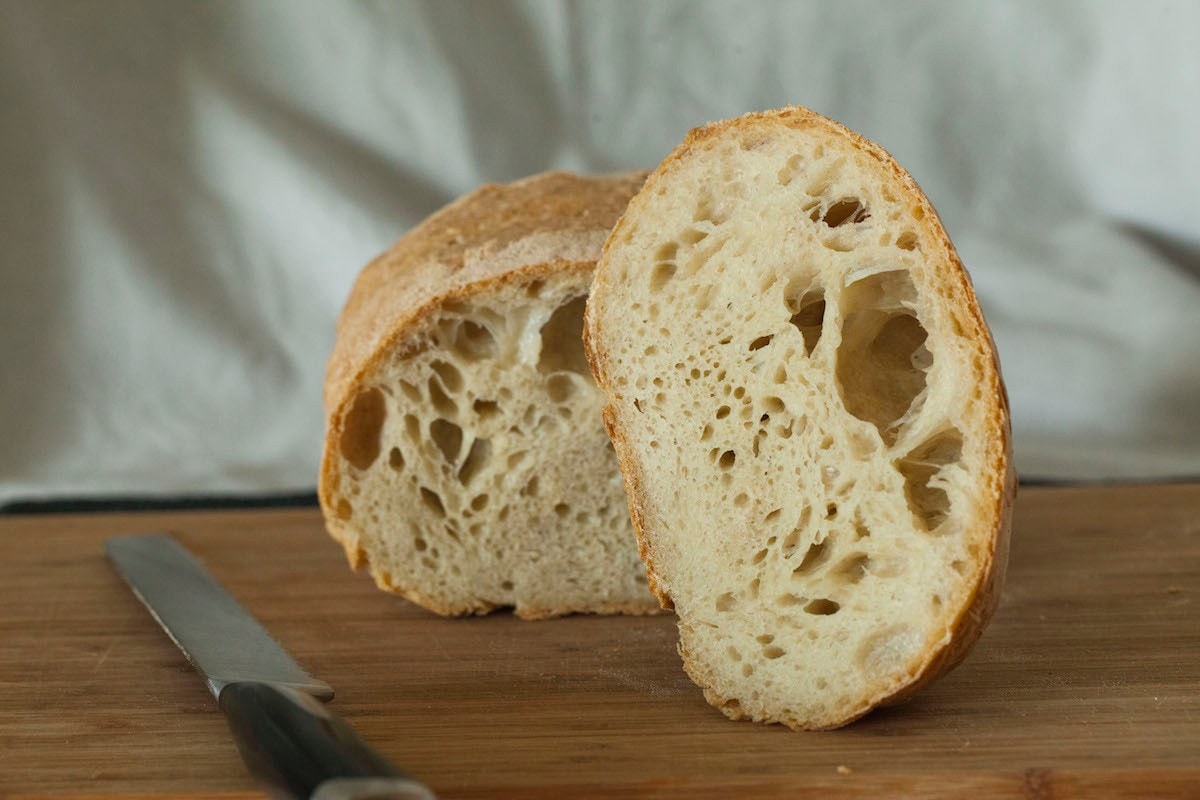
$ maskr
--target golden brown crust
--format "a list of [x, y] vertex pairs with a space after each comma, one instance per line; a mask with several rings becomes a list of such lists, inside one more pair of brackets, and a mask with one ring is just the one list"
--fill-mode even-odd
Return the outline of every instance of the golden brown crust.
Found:
[[[867, 155], [907, 190], [923, 240], [935, 244], [937, 252], [928, 254], [930, 263], [943, 266], [932, 280], [945, 289], [964, 337], [976, 344], [980, 384], [990, 389], [983, 395], [995, 401], [989, 417], [987, 484], [992, 502], [989, 516], [975, 533], [982, 545], [972, 597], [949, 630], [950, 638], [943, 646], [931, 651], [904, 682], [886, 687], [843, 718], [818, 721], [790, 719], [775, 720], [795, 729], [832, 729], [848, 724], [876, 707], [903, 702], [961, 662], [983, 631], [998, 603], [1008, 554], [1011, 510], [1018, 480], [1012, 462], [1011, 430], [1006, 390], [1002, 380], [996, 349], [968, 276], [936, 212], [914, 179], [880, 146], [836, 122], [803, 107], [791, 106], [777, 110], [753, 113], [692, 129], [684, 140], [650, 175], [639, 194], [634, 197], [604, 245], [601, 264], [614, 243], [628, 239], [630, 220], [636, 217], [656, 191], [696, 150], [729, 134], [741, 135], [744, 140], [769, 136], [777, 126], [818, 131]], [[666, 609], [674, 607], [669, 590], [655, 568], [656, 555], [646, 528], [647, 509], [640, 464], [612, 402], [621, 393], [606, 373], [607, 357], [592, 335], [595, 309], [589, 301], [584, 329], [585, 351], [598, 384], [606, 394], [605, 420], [624, 476], [631, 515], [650, 586]], [[713, 682], [680, 644], [680, 653], [689, 676], [703, 689], [707, 701], [735, 720], [747, 715], [712, 688]], [[602, 268], [597, 273], [595, 286], [600, 286], [607, 278]]]
[[[443, 615], [487, 613], [491, 608], [449, 606], [412, 587], [397, 585], [389, 574], [372, 566], [354, 531], [338, 514], [339, 445], [348, 408], [367, 377], [405, 346], [418, 346], [426, 322], [445, 306], [512, 285], [570, 272], [582, 276], [594, 270], [594, 254], [584, 259], [558, 257], [593, 250], [588, 242], [603, 239], [643, 180], [644, 171], [595, 178], [554, 171], [506, 185], [486, 185], [435, 213], [368, 265], [359, 276], [338, 321], [335, 343], [327, 368], [324, 391], [327, 425], [317, 492], [329, 533], [342, 545], [352, 568], [370, 567], [377, 585]], [[573, 613], [579, 609], [527, 607], [516, 610], [520, 617], [535, 619]], [[652, 614], [653, 608], [615, 603], [596, 605], [595, 613]], [[522, 247], [540, 241], [541, 247]]]

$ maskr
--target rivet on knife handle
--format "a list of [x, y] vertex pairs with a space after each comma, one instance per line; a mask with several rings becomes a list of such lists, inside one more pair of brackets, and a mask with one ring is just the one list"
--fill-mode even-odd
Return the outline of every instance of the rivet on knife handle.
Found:
[[360, 739], [350, 726], [310, 697], [294, 690], [261, 683], [246, 682], [227, 685], [220, 694], [219, 704], [227, 719], [243, 759], [252, 772], [280, 797], [322, 800], [353, 800], [360, 798], [406, 800], [432, 800], [433, 795], [426, 787], [410, 779]]

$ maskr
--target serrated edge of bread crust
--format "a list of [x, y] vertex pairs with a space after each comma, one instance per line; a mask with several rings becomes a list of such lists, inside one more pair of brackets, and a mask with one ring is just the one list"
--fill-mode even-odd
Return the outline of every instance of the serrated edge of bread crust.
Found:
[[[363, 274], [393, 256], [403, 245], [444, 233], [439, 224], [446, 216], [479, 201], [486, 193], [497, 189], [530, 187], [559, 178], [594, 179], [559, 171], [539, 174], [508, 184], [486, 184], [435, 212], [371, 262], [360, 273], [339, 319], [335, 346], [327, 365], [325, 386], [326, 428], [318, 480], [318, 497], [327, 531], [343, 548], [350, 566], [355, 570], [372, 566], [356, 535], [337, 516], [334, 503], [338, 480], [337, 457], [346, 411], [364, 380], [378, 370], [382, 361], [395, 356], [397, 349], [447, 303], [466, 300], [505, 285], [561, 275], [564, 271], [591, 274], [597, 263], [592, 260], [573, 261], [559, 258], [523, 265], [465, 282], [448, 280], [463, 268], [449, 268], [439, 276], [448, 287], [414, 304], [390, 308], [391, 317], [382, 335], [373, 336], [370, 328], [353, 328], [354, 317], [365, 311], [358, 295], [375, 287], [363, 287]], [[451, 616], [488, 613], [499, 606], [460, 607], [442, 603], [413, 587], [396, 585], [388, 574], [377, 568], [370, 570], [377, 586], [441, 615]], [[659, 613], [653, 606], [616, 603], [599, 603], [584, 611], [574, 609], [523, 607], [516, 615], [528, 620], [549, 618], [574, 613], [643, 615]], [[633, 171], [593, 177], [617, 183], [624, 181], [640, 182], [647, 173]], [[555, 232], [554, 228], [539, 228], [528, 233]]]
[[[782, 717], [761, 720], [780, 723], [797, 730], [827, 730], [844, 726], [878, 707], [900, 704], [959, 664], [977, 641], [998, 604], [1008, 557], [1012, 503], [1017, 492], [1017, 478], [1012, 461], [1011, 427], [1007, 393], [1002, 379], [995, 343], [983, 317], [969, 277], [936, 212], [914, 179], [880, 146], [836, 122], [801, 106], [788, 106], [777, 110], [757, 112], [691, 129], [683, 142], [649, 176], [605, 241], [585, 315], [584, 348], [595, 379], [608, 398], [618, 394], [606, 371], [606, 356], [593, 337], [595, 287], [605, 283], [604, 260], [633, 213], [638, 213], [660, 181], [668, 179], [697, 145], [733, 129], [780, 125], [797, 129], [815, 129], [843, 146], [848, 145], [878, 161], [907, 189], [908, 200], [925, 211], [922, 219], [913, 221], [941, 251], [926, 256], [929, 264], [941, 267], [937, 272], [954, 284], [959, 293], [947, 303], [965, 312], [964, 337], [984, 345], [991, 357], [987, 376], [988, 395], [996, 398], [986, 456], [986, 483], [993, 500], [991, 545], [981, 553], [979, 579], [962, 611], [950, 626], [950, 641], [927, 654], [907, 678], [864, 699], [859, 706], [839, 717], [814, 721]], [[606, 401], [603, 417], [621, 467], [640, 555], [646, 567], [648, 584], [664, 608], [674, 608], [673, 601], [661, 584], [655, 565], [655, 553], [645, 529], [643, 474], [612, 403]], [[689, 656], [680, 642], [679, 651], [686, 673], [703, 691], [707, 701], [734, 720], [749, 717], [725, 705], [731, 699], [714, 691], [711, 680]]]

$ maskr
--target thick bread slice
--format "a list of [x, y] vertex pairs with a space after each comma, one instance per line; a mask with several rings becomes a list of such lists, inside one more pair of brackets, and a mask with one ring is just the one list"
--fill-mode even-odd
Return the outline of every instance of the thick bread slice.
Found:
[[652, 614], [659, 606], [648, 589], [628, 517], [618, 467], [601, 421], [602, 396], [591, 378], [582, 349], [582, 315], [594, 265], [606, 235], [644, 178], [644, 173], [592, 178], [554, 172], [505, 186], [486, 186], [433, 215], [362, 271], [341, 317], [324, 387], [328, 426], [319, 491], [327, 526], [355, 567], [367, 563], [378, 585], [442, 614], [477, 614], [510, 605], [520, 617], [539, 618], [575, 612]]
[[695, 129], [650, 177], [607, 241], [589, 301], [585, 329], [590, 364], [607, 398], [605, 417], [615, 444], [651, 587], [677, 614], [684, 665], [710, 702], [728, 715], [813, 730], [841, 726], [881, 704], [901, 701], [963, 659], [996, 605], [1006, 559], [1010, 504], [1015, 490], [1007, 407], [995, 351], [966, 274], [931, 205], [911, 178], [881, 148], [822, 116], [796, 106]]

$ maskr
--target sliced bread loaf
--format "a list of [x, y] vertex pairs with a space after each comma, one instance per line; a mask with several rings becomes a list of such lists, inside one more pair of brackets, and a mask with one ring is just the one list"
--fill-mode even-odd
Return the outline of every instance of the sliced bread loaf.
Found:
[[698, 128], [651, 176], [607, 241], [588, 305], [585, 336], [591, 365], [606, 398], [605, 418], [616, 447], [650, 585], [677, 614], [684, 668], [726, 715], [811, 729], [841, 726], [876, 706], [902, 700], [958, 663], [976, 640], [996, 605], [1006, 558], [1010, 506], [1015, 488], [1006, 400], [994, 348], [968, 278], [934, 210], [915, 183], [881, 148], [820, 115], [795, 106]]
[[355, 285], [340, 320], [324, 387], [328, 425], [318, 493], [328, 528], [355, 566], [367, 564], [378, 585], [442, 614], [478, 614], [510, 605], [520, 617], [539, 618], [575, 612], [650, 613], [660, 608], [648, 589], [628, 517], [618, 466], [601, 421], [602, 398], [588, 370], [580, 339], [584, 302], [603, 241], [645, 174], [590, 178], [555, 172], [504, 186], [486, 186], [433, 215], [365, 269]]

